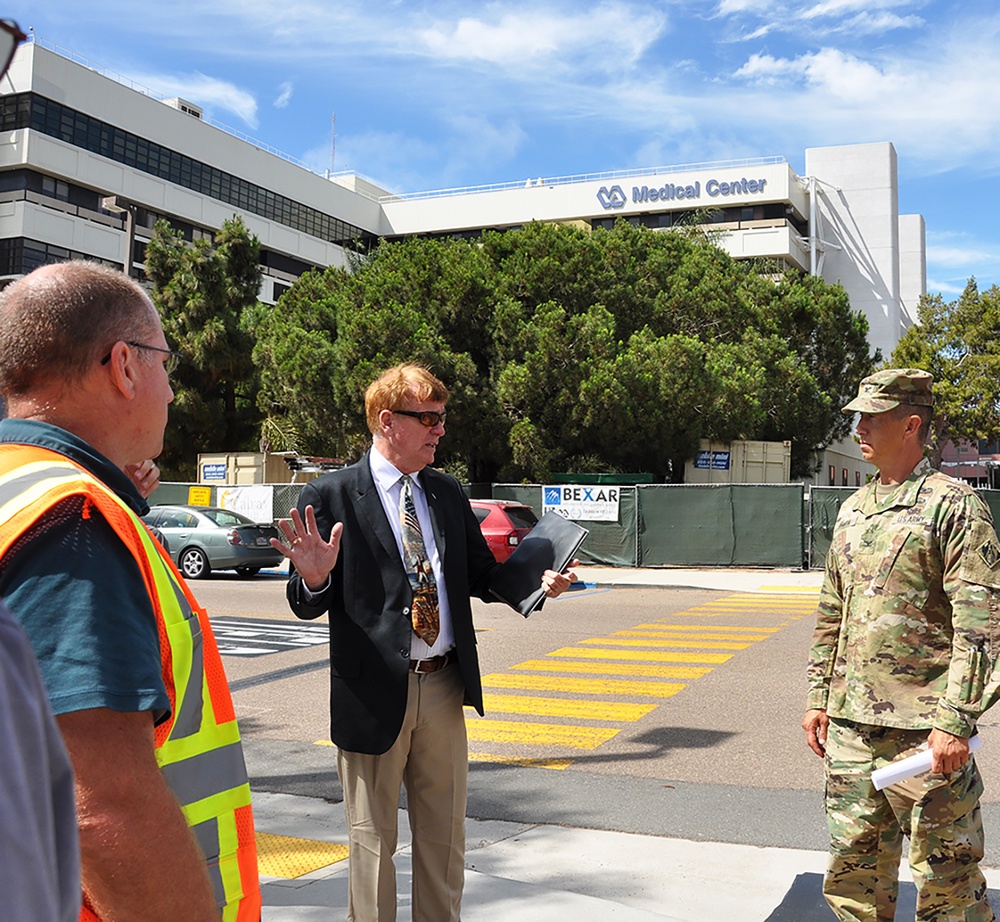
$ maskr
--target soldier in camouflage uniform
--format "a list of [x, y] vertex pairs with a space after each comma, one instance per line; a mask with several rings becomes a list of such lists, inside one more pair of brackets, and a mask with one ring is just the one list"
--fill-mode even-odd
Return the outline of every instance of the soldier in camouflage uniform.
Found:
[[[868, 376], [843, 412], [862, 414], [856, 428], [864, 458], [879, 467], [878, 477], [843, 503], [829, 551], [808, 668], [808, 709], [802, 724], [811, 748], [826, 759], [826, 805], [832, 847], [823, 891], [837, 918], [846, 922], [893, 922], [903, 836], [910, 837], [909, 862], [918, 891], [917, 922], [993, 922], [979, 863], [983, 856], [983, 834], [979, 800], [984, 786], [967, 746], [978, 718], [997, 698], [1000, 645], [1000, 549], [989, 509], [968, 485], [931, 469], [923, 460], [923, 448], [932, 415], [931, 375], [915, 369], [894, 369]], [[914, 752], [924, 744], [933, 751], [932, 770], [877, 792], [871, 783], [871, 771]]]

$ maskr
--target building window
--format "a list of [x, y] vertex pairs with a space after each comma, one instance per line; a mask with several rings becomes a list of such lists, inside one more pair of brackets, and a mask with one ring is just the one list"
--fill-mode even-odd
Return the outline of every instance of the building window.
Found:
[[42, 193], [51, 198], [66, 202], [70, 202], [70, 188], [67, 183], [48, 176], [43, 176], [42, 181]]
[[829, 478], [829, 486], [836, 486], [836, 469], [835, 465], [830, 465], [828, 470]]
[[309, 233], [308, 226], [326, 228], [319, 238], [344, 247], [365, 249], [377, 240], [375, 235], [275, 193], [272, 198], [261, 188], [187, 156], [81, 113], [34, 93], [22, 93], [0, 97], [0, 131], [29, 128], [168, 181], [174, 182], [230, 205], [287, 225], [298, 231]]

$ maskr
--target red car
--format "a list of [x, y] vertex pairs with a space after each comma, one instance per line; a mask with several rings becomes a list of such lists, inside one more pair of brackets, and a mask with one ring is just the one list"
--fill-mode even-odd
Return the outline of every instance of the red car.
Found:
[[505, 562], [519, 543], [538, 521], [532, 507], [512, 501], [496, 500], [472, 499], [470, 503], [477, 518], [486, 541], [498, 562]]

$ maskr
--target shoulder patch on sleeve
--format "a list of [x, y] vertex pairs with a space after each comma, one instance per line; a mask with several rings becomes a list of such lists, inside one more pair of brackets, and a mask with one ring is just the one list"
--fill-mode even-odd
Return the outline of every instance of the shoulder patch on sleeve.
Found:
[[994, 529], [988, 521], [976, 518], [971, 524], [967, 538], [961, 569], [961, 578], [971, 583], [1000, 590], [1000, 543]]
[[979, 547], [978, 552], [984, 563], [991, 569], [997, 569], [1000, 564], [1000, 543], [994, 538], [987, 541]]

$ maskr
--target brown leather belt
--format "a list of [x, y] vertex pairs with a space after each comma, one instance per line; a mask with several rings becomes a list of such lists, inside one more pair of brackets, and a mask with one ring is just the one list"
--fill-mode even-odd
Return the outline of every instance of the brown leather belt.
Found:
[[411, 671], [417, 674], [429, 674], [440, 670], [454, 661], [454, 652], [450, 650], [441, 655], [421, 660], [410, 660], [409, 667]]

